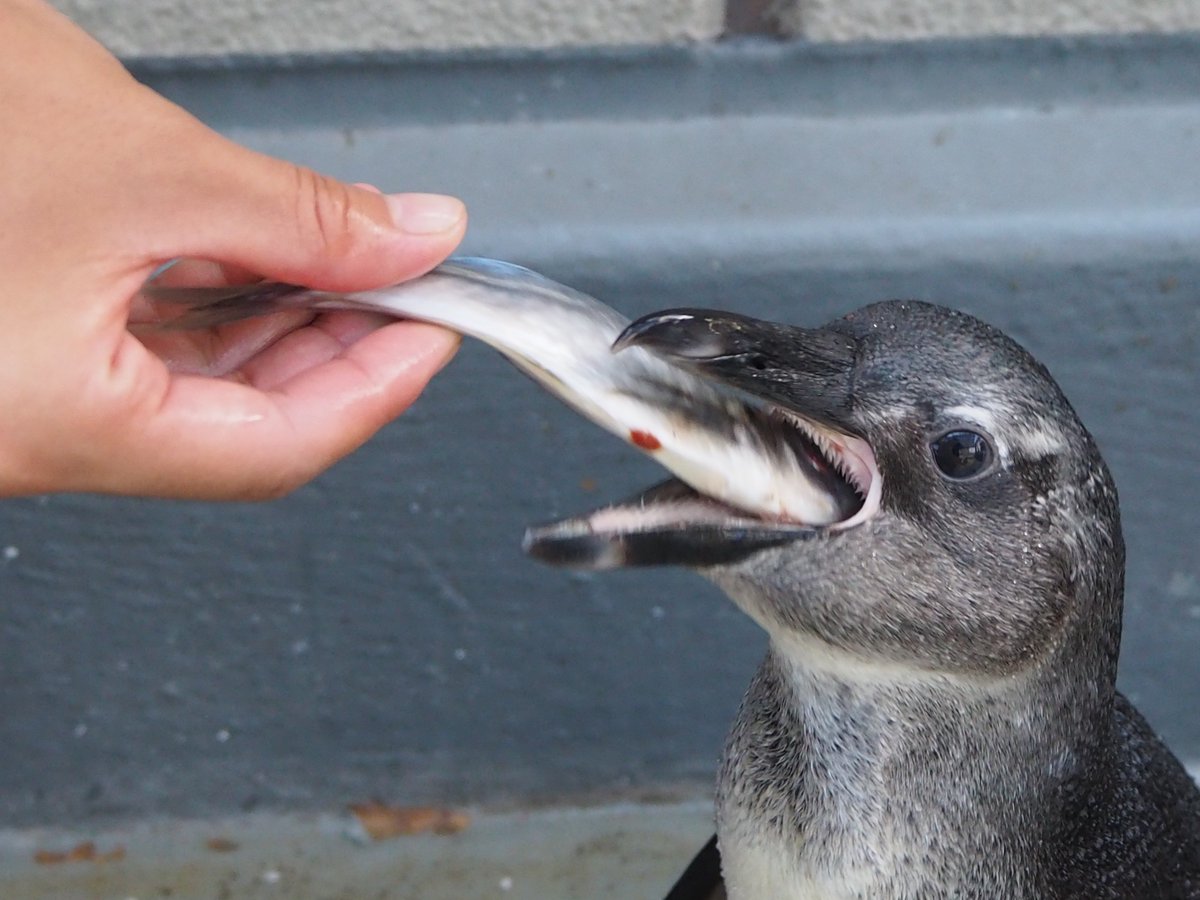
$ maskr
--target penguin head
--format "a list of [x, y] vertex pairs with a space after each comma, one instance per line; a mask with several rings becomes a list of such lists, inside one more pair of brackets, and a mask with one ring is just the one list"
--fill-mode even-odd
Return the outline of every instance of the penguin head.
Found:
[[600, 528], [594, 515], [531, 531], [526, 547], [547, 561], [598, 568], [624, 565], [673, 564], [694, 567], [716, 583], [781, 646], [808, 658], [925, 670], [1006, 674], [1031, 666], [1080, 622], [1116, 621], [1124, 558], [1115, 489], [1094, 442], [1047, 370], [1007, 335], [969, 315], [932, 304], [892, 301], [866, 307], [814, 330], [713, 311], [671, 310], [634, 321], [617, 344], [643, 346], [765, 407], [822, 455], [852, 498], [839, 521], [821, 525], [756, 521], [730, 509], [725, 525], [710, 511], [700, 521], [657, 516], [654, 528], [637, 527], [646, 510], [679, 502], [691, 489], [671, 482], [615, 508], [629, 510], [628, 520], [609, 514]]

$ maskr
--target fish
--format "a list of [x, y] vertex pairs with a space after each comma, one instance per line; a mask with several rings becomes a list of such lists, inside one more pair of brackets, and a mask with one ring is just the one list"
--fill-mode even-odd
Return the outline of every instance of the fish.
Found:
[[627, 317], [593, 297], [520, 266], [495, 259], [457, 257], [416, 279], [373, 290], [337, 293], [274, 282], [215, 288], [145, 287], [144, 298], [164, 311], [178, 313], [162, 324], [169, 329], [206, 328], [283, 309], [361, 310], [440, 325], [490, 345], [545, 389], [587, 419], [650, 456], [701, 496], [688, 495], [690, 521], [705, 517], [707, 505], [713, 520], [729, 526], [729, 506], [758, 525], [769, 521], [783, 530], [828, 525], [851, 517], [862, 504], [851, 477], [838, 470], [821, 444], [828, 439], [806, 422], [790, 421], [784, 411], [736, 393], [623, 338], [631, 323]]

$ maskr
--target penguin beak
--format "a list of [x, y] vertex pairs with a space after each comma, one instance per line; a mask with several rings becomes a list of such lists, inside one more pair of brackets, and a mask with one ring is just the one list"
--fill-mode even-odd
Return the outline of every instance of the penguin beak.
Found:
[[[828, 490], [845, 514], [832, 524], [819, 526], [773, 521], [726, 505], [673, 478], [621, 503], [577, 517], [527, 530], [524, 549], [541, 562], [590, 569], [654, 565], [679, 565], [698, 568], [734, 563], [762, 550], [858, 524], [877, 510], [881, 483], [871, 448], [853, 432], [850, 420], [852, 378], [857, 346], [853, 338], [825, 329], [804, 329], [718, 311], [678, 309], [651, 314], [631, 323], [612, 344], [615, 353], [637, 346], [765, 408], [767, 419], [794, 430], [796, 439], [828, 465]], [[674, 397], [676, 415], [688, 414], [687, 396]]]

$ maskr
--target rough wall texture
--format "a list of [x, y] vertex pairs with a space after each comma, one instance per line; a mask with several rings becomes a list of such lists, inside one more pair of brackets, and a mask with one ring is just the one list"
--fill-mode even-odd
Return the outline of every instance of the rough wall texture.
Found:
[[56, 5], [123, 57], [216, 55], [248, 53], [264, 54], [499, 47], [538, 47], [667, 43], [711, 38], [721, 30], [725, 10], [721, 0], [442, 0], [416, 3], [403, 0], [250, 0], [240, 3], [193, 0], [55, 0]]
[[240, 4], [210, 0], [53, 0], [58, 6], [124, 58], [140, 57], [432, 50], [509, 47], [530, 48], [676, 43], [712, 39], [723, 33], [763, 31], [818, 41], [897, 40], [958, 36], [1164, 32], [1200, 30], [1200, 3], [1190, 0], [783, 0], [434, 0], [418, 3], [401, 0], [249, 0]]
[[817, 41], [888, 40], [940, 37], [1101, 33], [1167, 32], [1200, 29], [1200, 4], [1192, 0], [976, 0], [792, 0], [779, 15], [783, 32]]

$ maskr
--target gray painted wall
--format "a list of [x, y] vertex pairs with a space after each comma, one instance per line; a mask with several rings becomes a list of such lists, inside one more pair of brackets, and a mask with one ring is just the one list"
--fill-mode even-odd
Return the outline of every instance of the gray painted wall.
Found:
[[[288, 68], [143, 68], [141, 75], [221, 130], [255, 147], [388, 188], [444, 190], [465, 196], [474, 214], [466, 250], [526, 262], [635, 314], [673, 305], [713, 305], [810, 324], [882, 297], [923, 297], [964, 307], [1008, 329], [1050, 365], [1099, 439], [1122, 489], [1131, 561], [1123, 684], [1186, 760], [1200, 760], [1200, 592], [1197, 373], [1200, 210], [1200, 45], [1187, 37], [1071, 43], [1047, 41], [834, 48], [750, 43], [682, 50], [317, 63]], [[711, 588], [684, 571], [574, 575], [535, 566], [518, 552], [522, 526], [614, 498], [659, 477], [653, 465], [569, 413], [486, 350], [472, 344], [403, 419], [325, 477], [280, 503], [224, 506], [63, 496], [0, 503], [0, 747], [0, 819], [16, 824], [338, 806], [361, 797], [502, 804], [588, 797], [677, 795], [706, 791], [725, 727], [763, 647], [762, 636]]]

